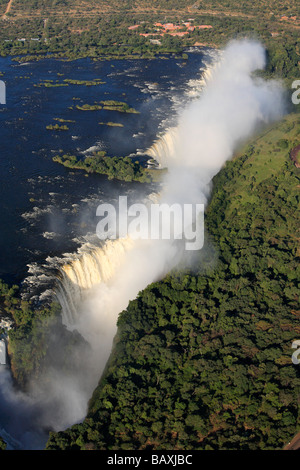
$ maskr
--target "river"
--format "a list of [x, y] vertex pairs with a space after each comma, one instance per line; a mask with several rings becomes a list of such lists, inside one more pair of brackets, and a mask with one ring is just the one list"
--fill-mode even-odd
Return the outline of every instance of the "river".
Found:
[[[108, 155], [122, 157], [130, 154], [143, 162], [148, 158], [145, 154], [160, 133], [176, 123], [176, 117], [186, 102], [193, 98], [202, 86], [203, 71], [212, 60], [211, 51], [199, 50], [188, 51], [188, 61], [173, 57], [148, 60], [93, 61], [89, 59], [70, 61], [48, 59], [39, 61], [20, 64], [9, 58], [0, 58], [0, 71], [6, 86], [6, 105], [0, 106], [1, 157], [0, 162], [0, 192], [1, 221], [0, 240], [1, 245], [0, 278], [7, 282], [20, 284], [24, 296], [40, 298], [49, 289], [47, 271], [51, 266], [50, 260], [62, 258], [65, 253], [74, 253], [84, 244], [88, 233], [96, 233], [95, 209], [101, 202], [114, 202], [120, 194], [126, 194], [135, 199], [142, 192], [142, 185], [111, 180], [99, 175], [86, 175], [82, 172], [69, 170], [52, 161], [53, 156], [61, 152], [74, 154], [78, 156], [91, 155], [97, 150], [105, 150]], [[0, 421], [1, 434], [7, 437], [9, 432], [10, 447], [33, 448], [43, 448], [47, 435], [35, 425], [41, 404], [14, 390], [8, 368], [2, 365], [0, 387], [1, 406]], [[128, 114], [115, 111], [83, 111], [76, 108], [77, 104], [92, 104], [105, 100], [115, 100], [125, 102], [137, 110], [139, 114]], [[68, 131], [47, 130], [46, 126], [57, 123], [56, 118], [67, 121]], [[90, 86], [67, 83], [68, 79], [79, 80], [89, 80], [101, 79], [101, 84]], [[123, 126], [113, 127], [100, 124], [100, 122], [115, 122]], [[44, 86], [46, 82], [60, 86]]]

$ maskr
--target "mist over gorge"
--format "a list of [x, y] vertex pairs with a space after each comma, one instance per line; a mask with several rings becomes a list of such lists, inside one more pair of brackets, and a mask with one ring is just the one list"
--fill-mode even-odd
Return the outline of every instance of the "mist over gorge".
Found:
[[[129, 238], [106, 242], [103, 246], [91, 246], [76, 259], [62, 267], [58, 277], [58, 287], [55, 294], [61, 305], [63, 322], [70, 331], [76, 330], [89, 345], [88, 350], [81, 355], [78, 366], [67, 378], [55, 363], [34, 387], [30, 399], [31, 406], [38, 403], [38, 424], [58, 431], [84, 419], [88, 402], [106, 365], [117, 329], [118, 316], [139, 293], [150, 284], [161, 279], [174, 268], [191, 262], [192, 254], [186, 253], [181, 244], [166, 240], [133, 240]], [[167, 167], [159, 197], [160, 202], [170, 204], [203, 204], [206, 208], [210, 198], [213, 178], [244, 142], [265, 126], [281, 118], [286, 112], [284, 93], [280, 83], [273, 81], [266, 81], [253, 75], [255, 71], [263, 69], [266, 64], [265, 50], [259, 42], [243, 40], [229, 43], [210, 72], [206, 84], [200, 95], [179, 112], [176, 126], [159, 138], [146, 153], [156, 159], [161, 167]]]

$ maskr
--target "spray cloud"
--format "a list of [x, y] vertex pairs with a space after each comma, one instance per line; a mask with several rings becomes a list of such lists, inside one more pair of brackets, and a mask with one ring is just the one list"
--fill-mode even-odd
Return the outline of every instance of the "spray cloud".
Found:
[[[222, 53], [221, 59], [212, 72], [209, 82], [200, 97], [196, 99], [181, 112], [176, 129], [172, 131], [171, 147], [168, 151], [168, 171], [164, 179], [159, 199], [161, 203], [174, 204], [207, 204], [211, 189], [212, 178], [233, 155], [237, 148], [264, 125], [280, 118], [284, 112], [284, 100], [281, 85], [277, 82], [264, 80], [253, 76], [254, 71], [264, 68], [266, 61], [264, 47], [259, 43], [247, 40], [231, 42]], [[174, 267], [184, 261], [186, 254], [181, 245], [171, 240], [141, 240], [134, 240], [124, 252], [117, 269], [108, 280], [95, 286], [78, 309], [78, 314], [73, 326], [87, 339], [92, 346], [96, 362], [101, 358], [102, 368], [108, 358], [113, 337], [116, 332], [116, 324], [118, 315], [138, 293], [149, 284], [160, 279]], [[120, 241], [115, 240], [116, 248]], [[159, 153], [156, 160], [160, 161]]]
[[[264, 68], [266, 60], [264, 48], [259, 43], [247, 40], [231, 42], [222, 53], [220, 61], [212, 72], [210, 79], [200, 97], [196, 99], [180, 113], [176, 129], [172, 131], [171, 146], [168, 150], [167, 173], [163, 181], [160, 202], [170, 204], [207, 204], [211, 189], [212, 178], [233, 155], [240, 144], [253, 135], [263, 125], [279, 119], [284, 113], [283, 93], [280, 84], [273, 82], [267, 82], [252, 75], [255, 70]], [[83, 404], [87, 403], [109, 357], [118, 315], [138, 293], [149, 284], [160, 279], [174, 267], [184, 260], [185, 253], [181, 246], [171, 240], [150, 240], [131, 241], [118, 259], [117, 268], [111, 273], [110, 261], [114, 256], [103, 257], [102, 272], [110, 272], [105, 281], [99, 282], [91, 289], [83, 291], [89, 292], [84, 301], [77, 305], [76, 316], [67, 325], [69, 329], [76, 329], [91, 344], [91, 352], [88, 356], [88, 368], [81, 367], [66, 379], [62, 374], [51, 371], [51, 394], [57, 398], [61, 396], [62, 404], [68, 410], [69, 397], [72, 397], [72, 409], [65, 420], [65, 425], [70, 425], [70, 421], [76, 422], [83, 418], [85, 410]], [[84, 276], [91, 279], [96, 263], [92, 261], [93, 255], [72, 269], [85, 270]], [[83, 276], [82, 271], [79, 276], [74, 275], [67, 288], [81, 293], [82, 289], [79, 281]], [[114, 243], [117, 253], [122, 240], [116, 240]], [[46, 406], [51, 409], [51, 397], [47, 397]], [[160, 155], [156, 154], [158, 162], [163, 163]], [[64, 423], [59, 422], [58, 427], [64, 428]], [[81, 387], [84, 376], [85, 388]]]

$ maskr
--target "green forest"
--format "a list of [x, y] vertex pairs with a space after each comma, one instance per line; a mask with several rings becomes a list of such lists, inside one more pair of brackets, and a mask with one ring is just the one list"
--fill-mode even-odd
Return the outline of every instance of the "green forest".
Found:
[[110, 360], [89, 404], [88, 414], [83, 423], [73, 426], [64, 432], [51, 433], [46, 449], [85, 449], [212, 450], [216, 449], [249, 450], [281, 449], [300, 429], [299, 403], [300, 367], [292, 363], [292, 342], [300, 336], [299, 285], [299, 170], [290, 159], [290, 152], [299, 142], [299, 115], [289, 115], [280, 123], [267, 130], [241, 152], [215, 177], [213, 194], [206, 215], [206, 225], [209, 236], [194, 269], [174, 271], [161, 281], [150, 285], [118, 316], [118, 331]]

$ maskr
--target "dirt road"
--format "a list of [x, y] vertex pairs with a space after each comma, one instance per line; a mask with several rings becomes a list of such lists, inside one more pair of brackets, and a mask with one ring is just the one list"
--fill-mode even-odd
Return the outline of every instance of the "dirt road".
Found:
[[300, 431], [284, 448], [284, 450], [299, 450], [300, 448]]
[[9, 2], [7, 6], [6, 10], [2, 18], [5, 18], [6, 16], [9, 12], [11, 8], [13, 1], [14, 0], [9, 0]]

